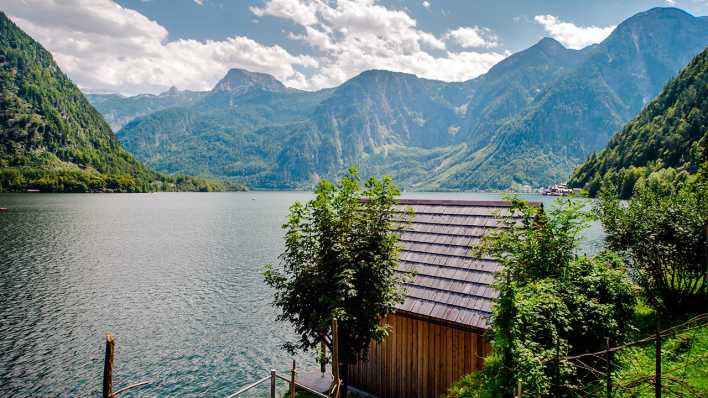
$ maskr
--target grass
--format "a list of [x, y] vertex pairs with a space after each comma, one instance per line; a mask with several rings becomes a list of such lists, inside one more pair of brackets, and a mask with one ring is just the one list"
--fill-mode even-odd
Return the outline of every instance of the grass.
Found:
[[[688, 326], [662, 339], [662, 397], [669, 398], [692, 397], [708, 397], [708, 325]], [[615, 355], [617, 369], [613, 374], [613, 398], [650, 398], [655, 396], [655, 343], [651, 342], [626, 348]], [[635, 324], [637, 328], [636, 340], [654, 334], [655, 322], [655, 313], [648, 306], [641, 304], [636, 307]], [[595, 397], [605, 397], [604, 384], [592, 387]], [[685, 319], [662, 325], [662, 330], [683, 323]]]

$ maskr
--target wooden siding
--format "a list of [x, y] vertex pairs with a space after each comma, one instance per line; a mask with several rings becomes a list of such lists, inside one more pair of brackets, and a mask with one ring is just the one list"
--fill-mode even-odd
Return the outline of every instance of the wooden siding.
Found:
[[489, 346], [474, 329], [428, 319], [424, 319], [400, 313], [387, 317], [387, 322], [392, 328], [392, 333], [380, 344], [371, 344], [367, 363], [362, 361], [348, 368], [348, 383], [352, 386], [381, 398], [404, 398], [408, 397], [427, 398], [440, 398], [451, 384], [462, 376], [481, 368], [483, 364], [482, 358], [488, 354]]

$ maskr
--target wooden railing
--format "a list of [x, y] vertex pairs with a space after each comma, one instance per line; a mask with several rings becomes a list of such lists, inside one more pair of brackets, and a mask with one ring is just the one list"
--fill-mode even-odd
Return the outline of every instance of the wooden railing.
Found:
[[[304, 385], [297, 383], [296, 378], [297, 371], [295, 359], [293, 361], [289, 379], [278, 374], [276, 370], [272, 369], [269, 375], [245, 387], [233, 394], [226, 398], [234, 398], [270, 380], [270, 398], [276, 398], [276, 380], [279, 379], [289, 383], [289, 393], [290, 398], [295, 398], [297, 389], [301, 389], [321, 398], [340, 398], [342, 382], [339, 376], [339, 370], [337, 364], [339, 363], [338, 352], [338, 329], [337, 320], [333, 318], [332, 325], [332, 330], [333, 334], [332, 339], [332, 370], [333, 382], [327, 394], [322, 393]], [[323, 361], [322, 368], [323, 374], [325, 369]]]
[[290, 373], [290, 378], [285, 377], [277, 373], [275, 369], [271, 370], [269, 375], [243, 388], [235, 393], [228, 396], [227, 398], [235, 398], [256, 387], [266, 382], [270, 381], [270, 398], [276, 398], [276, 381], [279, 379], [288, 383], [290, 396], [292, 398], [296, 397], [296, 393], [298, 389], [302, 390], [321, 398], [326, 398], [339, 397], [339, 387], [342, 383], [334, 383], [331, 389], [325, 394], [309, 387], [296, 382], [296, 373], [297, 373], [295, 361], [293, 361], [293, 367]]
[[[315, 390], [307, 386], [297, 383], [296, 378], [297, 373], [296, 362], [293, 360], [289, 378], [279, 375], [275, 369], [271, 369], [270, 375], [263, 378], [251, 384], [228, 396], [227, 398], [235, 398], [252, 389], [270, 380], [270, 398], [276, 398], [276, 383], [277, 379], [281, 379], [289, 384], [290, 398], [295, 398], [297, 389], [302, 390], [321, 398], [340, 398], [342, 383], [339, 376], [338, 361], [338, 328], [336, 318], [332, 322], [333, 339], [332, 337], [332, 363], [335, 364], [332, 368], [333, 382], [326, 394]], [[113, 392], [113, 370], [115, 347], [115, 340], [111, 334], [107, 334], [106, 337], [102, 398], [113, 398], [124, 392], [134, 388], [145, 386], [151, 383], [150, 381], [145, 381], [129, 385]]]

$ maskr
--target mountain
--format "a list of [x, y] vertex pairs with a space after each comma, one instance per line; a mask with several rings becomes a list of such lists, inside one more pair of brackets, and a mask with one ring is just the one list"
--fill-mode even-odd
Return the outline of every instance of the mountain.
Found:
[[203, 92], [183, 90], [178, 90], [173, 87], [159, 95], [145, 94], [127, 97], [116, 94], [87, 94], [86, 97], [89, 101], [103, 116], [113, 130], [117, 131], [130, 121], [138, 117], [159, 111], [164, 109], [176, 107], [187, 107], [199, 100], [207, 93]]
[[565, 48], [562, 44], [551, 38], [544, 38], [532, 47], [514, 54], [495, 65], [485, 74], [474, 81], [478, 88], [466, 107], [467, 122], [460, 139], [473, 144], [485, 144], [492, 134], [502, 125], [524, 110], [535, 101], [545, 88], [563, 73], [571, 69], [583, 59], [584, 52]]
[[405, 189], [457, 190], [462, 189], [506, 189], [525, 184], [536, 186], [563, 181], [587, 155], [603, 147], [615, 131], [637, 114], [684, 65], [708, 44], [708, 21], [673, 8], [656, 8], [627, 19], [603, 42], [581, 50], [571, 50], [548, 38], [503, 60], [484, 75], [466, 82], [450, 83], [419, 78], [409, 74], [377, 70], [367, 71], [332, 89], [308, 92], [287, 88], [271, 76], [232, 69], [208, 94], [188, 107], [166, 109], [134, 120], [116, 135], [137, 158], [162, 171], [226, 177], [264, 188], [307, 188], [320, 178], [332, 178], [352, 164], [358, 166], [364, 175], [389, 174]]
[[[467, 138], [478, 138], [471, 133], [470, 120], [480, 129], [478, 119], [487, 121], [510, 117], [532, 101], [532, 94], [519, 96], [519, 88], [537, 93], [549, 81], [577, 59], [579, 52], [565, 49], [553, 39], [544, 39], [537, 45], [508, 59], [494, 68], [485, 78], [462, 83], [448, 83], [418, 78], [410, 74], [376, 70], [364, 72], [336, 88], [312, 93], [286, 88], [273, 79], [240, 70], [230, 71], [206, 96], [191, 107], [167, 109], [136, 120], [117, 133], [120, 140], [139, 158], [162, 171], [224, 176], [247, 182], [251, 185], [270, 188], [301, 187], [321, 177], [332, 177], [349, 165], [356, 164], [366, 174], [395, 174], [399, 183], [412, 188], [432, 169], [450, 161], [450, 157], [465, 152]], [[475, 91], [496, 94], [496, 101], [475, 97]]]
[[537, 185], [545, 185], [564, 180], [587, 155], [603, 147], [615, 131], [637, 114], [646, 103], [686, 64], [708, 44], [708, 21], [693, 16], [675, 8], [656, 8], [636, 15], [621, 23], [605, 41], [584, 51], [583, 59], [546, 88], [522, 113], [499, 128], [494, 134], [494, 140], [484, 147], [472, 151], [466, 156], [473, 160], [442, 182], [441, 187], [476, 187], [504, 188], [514, 183]]
[[587, 189], [591, 195], [595, 195], [602, 185], [609, 183], [620, 187], [624, 198], [631, 196], [635, 185], [648, 178], [676, 178], [676, 171], [694, 173], [698, 165], [700, 152], [708, 154], [708, 48], [696, 57], [683, 69], [679, 75], [667, 84], [660, 95], [646, 106], [643, 111], [610, 140], [607, 148], [596, 154], [591, 155], [587, 161], [575, 170], [570, 182], [573, 186]]
[[217, 187], [202, 179], [164, 177], [144, 166], [130, 155], [116, 138], [103, 118], [89, 103], [79, 90], [54, 62], [50, 53], [15, 25], [4, 13], [0, 12], [0, 191], [33, 189], [76, 192], [95, 191], [149, 191], [161, 189], [208, 189]]

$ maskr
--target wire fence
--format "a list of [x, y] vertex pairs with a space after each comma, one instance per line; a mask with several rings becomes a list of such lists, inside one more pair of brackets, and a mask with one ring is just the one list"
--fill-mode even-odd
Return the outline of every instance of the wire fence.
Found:
[[[607, 349], [599, 351], [567, 356], [558, 356], [546, 359], [541, 363], [550, 363], [554, 362], [574, 365], [576, 369], [590, 374], [596, 381], [577, 393], [578, 397], [614, 397], [632, 391], [641, 386], [653, 385], [655, 398], [661, 398], [662, 394], [669, 393], [679, 397], [708, 397], [708, 393], [687, 381], [687, 369], [708, 360], [708, 352], [694, 352], [696, 333], [708, 325], [708, 312], [696, 316], [686, 321], [660, 331], [657, 320], [656, 332], [643, 338], [615, 346], [611, 346], [610, 341], [607, 342]], [[639, 372], [632, 378], [627, 379], [626, 374], [621, 380], [616, 380], [612, 373], [618, 373], [618, 364], [615, 360], [615, 355], [633, 347], [647, 346], [653, 343], [655, 347], [654, 354], [654, 372]], [[689, 347], [685, 347], [686, 356], [680, 363], [668, 368], [662, 367], [667, 360], [662, 358], [662, 342], [665, 338], [694, 333], [688, 340]], [[523, 387], [520, 380], [515, 396], [519, 398], [523, 396]], [[627, 356], [621, 359], [625, 361], [631, 360], [637, 362], [636, 358]], [[633, 367], [640, 370], [643, 364], [633, 363]], [[708, 369], [703, 369], [707, 376], [708, 378]]]

